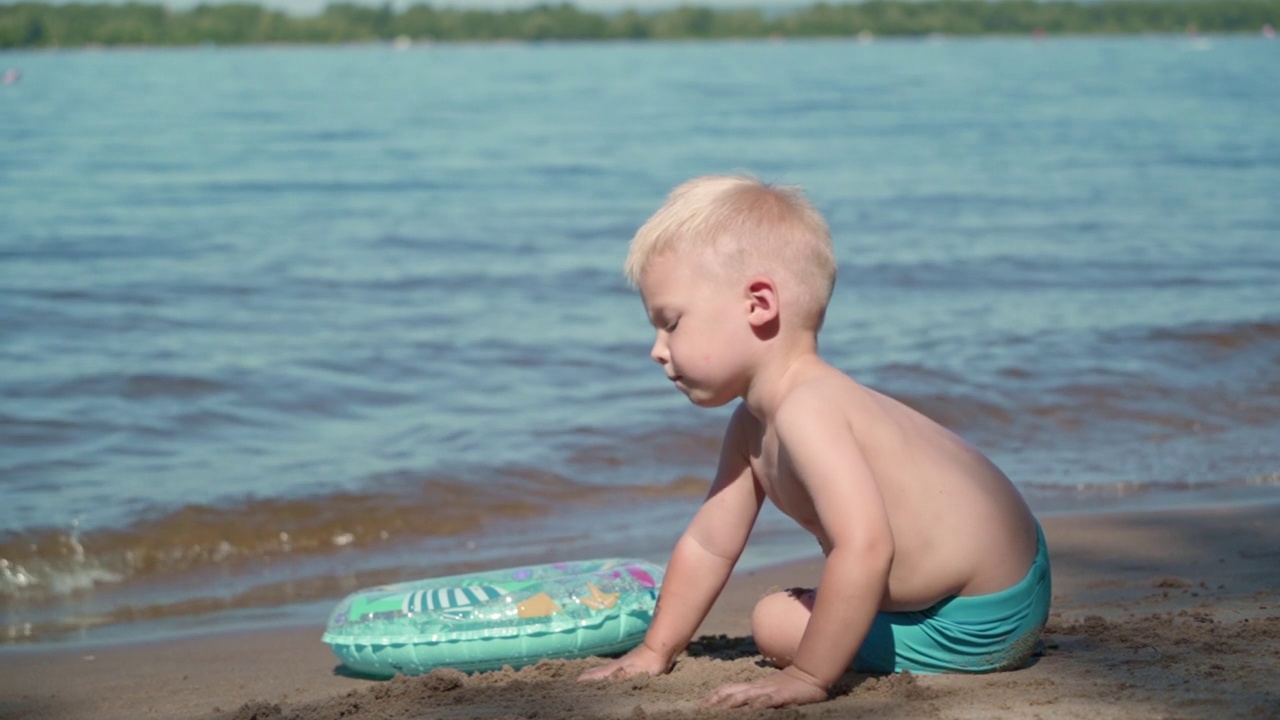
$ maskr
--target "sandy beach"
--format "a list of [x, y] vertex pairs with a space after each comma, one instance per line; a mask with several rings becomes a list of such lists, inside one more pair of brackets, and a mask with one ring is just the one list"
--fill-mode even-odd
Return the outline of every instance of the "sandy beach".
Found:
[[574, 675], [600, 660], [546, 662], [527, 668], [466, 676], [446, 669], [423, 677], [373, 681], [346, 676], [320, 639], [322, 618], [314, 626], [92, 649], [40, 648], [0, 653], [0, 716], [9, 720], [64, 719], [154, 719], [499, 718], [687, 718], [717, 716], [787, 718], [1164, 718], [1280, 718], [1280, 503], [1261, 506], [1041, 518], [1051, 547], [1055, 590], [1053, 609], [1041, 652], [1024, 670], [981, 676], [845, 676], [830, 702], [778, 711], [707, 711], [698, 704], [717, 685], [765, 674], [749, 638], [748, 617], [753, 601], [770, 588], [813, 583], [820, 565], [817, 559], [737, 575], [703, 626], [699, 637], [669, 676], [596, 684], [575, 683]]

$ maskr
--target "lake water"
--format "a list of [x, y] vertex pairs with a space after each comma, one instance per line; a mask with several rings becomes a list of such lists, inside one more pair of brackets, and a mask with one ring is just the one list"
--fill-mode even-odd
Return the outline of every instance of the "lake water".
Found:
[[[697, 174], [740, 170], [805, 187], [832, 225], [841, 270], [821, 349], [834, 365], [943, 421], [990, 454], [1042, 513], [1280, 500], [1280, 43], [1254, 38], [1121, 38], [507, 45], [149, 50], [0, 54], [0, 65], [22, 68], [23, 82], [0, 90], [0, 645], [152, 637], [230, 627], [320, 621], [343, 593], [389, 581], [561, 558], [623, 555], [662, 560], [708, 484], [727, 411], [691, 407], [647, 356], [652, 331], [619, 270], [631, 235], [675, 184]], [[816, 547], [775, 512], [764, 515], [744, 562], [750, 566], [817, 552]]]

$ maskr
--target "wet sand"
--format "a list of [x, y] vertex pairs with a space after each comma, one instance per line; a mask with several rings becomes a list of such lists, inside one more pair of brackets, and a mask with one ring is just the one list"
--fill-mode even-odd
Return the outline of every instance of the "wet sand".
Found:
[[1043, 518], [1054, 567], [1054, 604], [1042, 651], [1024, 670], [980, 676], [846, 675], [830, 702], [779, 711], [707, 711], [698, 704], [717, 685], [765, 675], [749, 637], [748, 616], [755, 599], [771, 588], [813, 583], [821, 566], [817, 559], [736, 575], [700, 631], [701, 637], [668, 676], [582, 685], [572, 677], [600, 660], [546, 662], [523, 669], [465, 676], [452, 670], [390, 681], [372, 681], [346, 676], [320, 639], [321, 625], [247, 634], [226, 634], [176, 641], [74, 650], [52, 648], [0, 653], [0, 717], [9, 720], [219, 719], [528, 718], [690, 718], [715, 716], [787, 718], [1090, 718], [1280, 718], [1280, 503], [1266, 506]]

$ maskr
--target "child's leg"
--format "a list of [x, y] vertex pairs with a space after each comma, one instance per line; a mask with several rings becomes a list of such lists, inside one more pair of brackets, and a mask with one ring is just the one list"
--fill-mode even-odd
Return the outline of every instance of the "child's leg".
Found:
[[765, 660], [780, 668], [790, 665], [797, 651], [812, 612], [815, 595], [813, 589], [793, 588], [786, 591], [773, 593], [763, 598], [757, 603], [752, 616], [752, 631], [756, 645]]

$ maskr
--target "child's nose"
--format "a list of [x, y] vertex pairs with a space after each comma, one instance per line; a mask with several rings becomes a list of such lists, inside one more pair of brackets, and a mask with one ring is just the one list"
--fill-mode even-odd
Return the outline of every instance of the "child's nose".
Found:
[[661, 365], [666, 365], [668, 358], [667, 347], [660, 336], [656, 338], [651, 350], [650, 355], [653, 360]]

